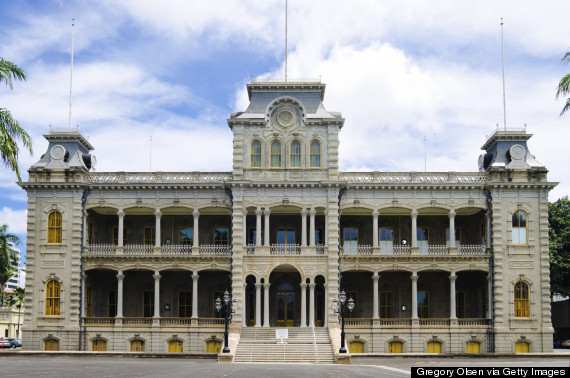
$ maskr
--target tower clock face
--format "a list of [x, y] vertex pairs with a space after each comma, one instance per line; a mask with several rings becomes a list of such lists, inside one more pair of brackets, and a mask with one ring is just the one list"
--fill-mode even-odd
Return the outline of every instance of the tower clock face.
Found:
[[510, 150], [511, 157], [514, 159], [521, 159], [525, 156], [525, 152], [526, 152], [525, 148], [521, 145], [516, 144], [511, 147]]

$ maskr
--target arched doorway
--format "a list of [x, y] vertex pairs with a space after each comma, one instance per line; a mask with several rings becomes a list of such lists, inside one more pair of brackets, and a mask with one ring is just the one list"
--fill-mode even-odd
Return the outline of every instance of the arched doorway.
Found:
[[270, 324], [279, 327], [292, 327], [299, 326], [301, 322], [301, 292], [300, 290], [301, 276], [297, 270], [291, 265], [277, 267], [271, 274], [269, 278], [270, 285], [270, 299], [269, 304], [270, 320]]

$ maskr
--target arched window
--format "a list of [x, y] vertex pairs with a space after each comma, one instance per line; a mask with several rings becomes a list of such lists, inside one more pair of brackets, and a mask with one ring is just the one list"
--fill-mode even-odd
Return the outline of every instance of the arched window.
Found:
[[520, 341], [515, 343], [515, 353], [530, 353], [530, 345], [528, 342]]
[[478, 354], [481, 353], [481, 343], [480, 343], [476, 341], [470, 341], [466, 343], [466, 353], [474, 354]]
[[179, 352], [183, 352], [183, 345], [182, 341], [177, 340], [173, 340], [168, 342], [168, 352], [175, 352], [175, 353]]
[[144, 352], [145, 350], [145, 342], [144, 340], [140, 340], [136, 339], [138, 340], [132, 340], [130, 343], [130, 351], [133, 352]]
[[515, 318], [530, 318], [529, 305], [529, 288], [527, 283], [523, 281], [520, 281], [515, 284], [514, 290]]
[[358, 341], [354, 341], [349, 343], [349, 353], [364, 353], [364, 342]]
[[523, 211], [518, 211], [513, 214], [512, 221], [512, 242], [515, 244], [527, 244], [527, 216]]
[[207, 345], [207, 353], [219, 353], [221, 350], [221, 342], [216, 340], [211, 340], [206, 343]]
[[271, 160], [271, 165], [269, 165], [273, 168], [280, 168], [281, 166], [281, 143], [277, 141], [275, 141], [271, 143], [271, 152], [270, 156]]
[[295, 141], [291, 143], [290, 162], [291, 167], [296, 168], [302, 167], [301, 166], [301, 146], [299, 142]]
[[319, 168], [321, 165], [321, 146], [319, 142], [317, 141], [312, 141], [310, 147], [310, 167], [313, 168]]
[[403, 343], [398, 341], [392, 341], [388, 343], [388, 353], [403, 353]]
[[251, 145], [251, 155], [250, 166], [253, 168], [261, 168], [262, 164], [261, 165], [262, 160], [261, 153], [262, 153], [261, 144], [259, 141], [253, 141]]
[[55, 339], [46, 339], [44, 342], [44, 350], [47, 351], [58, 351], [59, 349], [59, 340]]
[[107, 351], [107, 341], [103, 339], [94, 339], [92, 342], [92, 351]]
[[62, 242], [62, 214], [56, 210], [52, 210], [48, 215], [48, 241], [47, 239], [48, 244], [58, 244]]
[[442, 343], [441, 343], [437, 341], [431, 341], [427, 343], [427, 353], [442, 353]]
[[60, 283], [56, 280], [49, 280], [46, 286], [46, 309], [45, 316], [60, 316]]

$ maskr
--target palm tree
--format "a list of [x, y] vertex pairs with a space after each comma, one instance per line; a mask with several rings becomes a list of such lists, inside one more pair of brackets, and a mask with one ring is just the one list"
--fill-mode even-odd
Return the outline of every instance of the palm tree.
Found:
[[7, 233], [8, 226], [5, 224], [0, 227], [0, 293], [2, 293], [0, 304], [4, 302], [4, 288], [6, 283], [10, 278], [14, 270], [13, 266], [17, 259], [15, 251], [9, 248], [9, 243], [20, 244], [20, 239], [15, 235]]
[[[14, 119], [8, 110], [0, 107], [0, 158], [2, 162], [16, 173], [19, 182], [21, 182], [21, 177], [17, 160], [19, 151], [18, 141], [32, 153], [32, 142], [30, 137], [24, 129], [20, 125], [18, 121]], [[4, 82], [11, 90], [13, 87], [12, 80], [26, 81], [26, 76], [23, 70], [14, 64], [0, 57], [0, 83]]]
[[20, 287], [19, 287], [15, 289], [13, 294], [11, 295], [10, 302], [9, 301], [10, 306], [16, 306], [18, 309], [18, 320], [17, 324], [18, 324], [16, 335], [18, 335], [15, 337], [20, 337], [20, 318], [22, 305], [24, 304], [25, 293], [25, 289]]
[[[570, 94], [570, 74], [568, 74], [563, 77], [558, 85], [556, 96], [556, 98]], [[560, 116], [562, 116], [566, 111], [570, 110], [570, 98], [568, 98], [565, 105], [561, 111]], [[568, 51], [562, 59], [562, 63], [566, 64], [570, 63], [570, 51]]]

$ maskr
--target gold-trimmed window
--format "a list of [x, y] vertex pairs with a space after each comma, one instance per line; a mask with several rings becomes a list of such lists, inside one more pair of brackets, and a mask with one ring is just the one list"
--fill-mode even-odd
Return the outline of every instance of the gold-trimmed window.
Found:
[[360, 341], [351, 341], [349, 345], [349, 353], [364, 353], [364, 342]]
[[216, 340], [211, 340], [206, 343], [207, 354], [208, 353], [219, 353], [221, 350], [221, 342]]
[[320, 168], [321, 166], [321, 143], [315, 140], [311, 142], [310, 147], [310, 167], [313, 168]]
[[418, 244], [420, 254], [428, 254], [429, 242], [429, 229], [425, 227], [418, 227], [417, 230], [417, 246]]
[[94, 339], [92, 342], [92, 351], [106, 351], [107, 349], [107, 341], [102, 339]]
[[178, 317], [183, 318], [187, 318], [191, 317], [192, 309], [192, 293], [190, 292], [185, 291], [183, 292], [178, 292]]
[[530, 318], [529, 303], [530, 305], [529, 298], [529, 287], [527, 283], [523, 281], [518, 281], [514, 287], [514, 296], [515, 314], [515, 318]]
[[524, 341], [520, 341], [515, 343], [515, 353], [530, 353], [530, 344], [527, 342]]
[[262, 150], [261, 143], [258, 141], [253, 141], [251, 144], [250, 165], [251, 168], [261, 168], [262, 164]]
[[147, 291], [143, 292], [143, 317], [147, 318], [153, 316], [154, 304], [154, 292], [150, 291]]
[[512, 240], [513, 244], [527, 244], [527, 216], [525, 212], [521, 211], [518, 211], [513, 214], [512, 221]]
[[183, 227], [179, 228], [179, 244], [181, 245], [192, 246], [193, 244], [193, 228], [191, 227]]
[[277, 141], [273, 141], [271, 144], [271, 150], [270, 155], [271, 165], [270, 163], [271, 168], [280, 168], [281, 166], [281, 143]]
[[144, 352], [145, 350], [145, 342], [142, 340], [132, 340], [130, 343], [130, 351], [133, 352]]
[[55, 339], [46, 339], [44, 342], [44, 350], [47, 351], [58, 351], [59, 349], [59, 340]]
[[60, 301], [61, 295], [60, 284], [57, 280], [53, 279], [48, 281], [46, 285], [46, 309], [45, 316], [60, 316]]
[[383, 254], [393, 254], [393, 248], [394, 232], [393, 228], [380, 228], [379, 233], [379, 241], [380, 253]]
[[48, 236], [47, 240], [48, 244], [58, 244], [62, 243], [62, 214], [56, 210], [52, 210], [48, 215]]
[[358, 237], [358, 227], [345, 227], [343, 231], [344, 251], [344, 255], [357, 255]]
[[388, 343], [388, 353], [403, 353], [403, 342], [397, 341], [392, 341]]
[[183, 352], [183, 345], [182, 341], [177, 340], [173, 340], [168, 342], [168, 352], [172, 352], [177, 353]]
[[222, 245], [226, 246], [229, 245], [229, 229], [227, 228], [215, 228], [214, 233], [214, 245]]
[[394, 296], [392, 291], [380, 291], [380, 318], [394, 318]]
[[427, 353], [442, 353], [442, 343], [437, 341], [431, 341], [427, 343]]
[[300, 168], [301, 166], [301, 146], [300, 142], [296, 141], [295, 141], [291, 143], [290, 160], [290, 166], [294, 168]]
[[466, 343], [466, 353], [471, 354], [477, 354], [481, 353], [481, 343], [476, 341], [470, 341]]
[[144, 244], [147, 245], [154, 246], [155, 242], [155, 227], [145, 227], [144, 230]]

